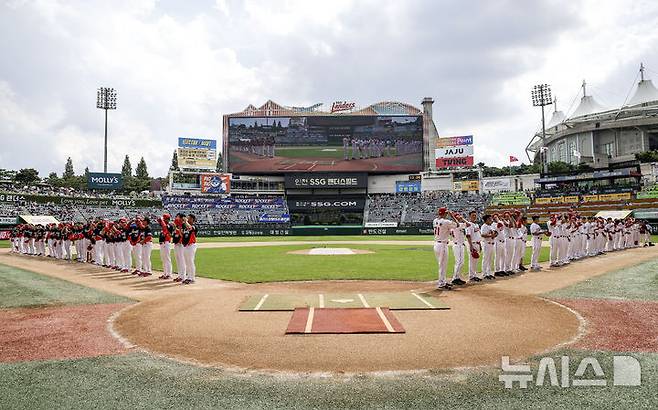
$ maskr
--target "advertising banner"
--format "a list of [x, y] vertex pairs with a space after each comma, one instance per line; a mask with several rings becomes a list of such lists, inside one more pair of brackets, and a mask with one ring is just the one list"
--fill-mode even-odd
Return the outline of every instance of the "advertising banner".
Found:
[[177, 152], [179, 169], [216, 169], [217, 153], [216, 144], [216, 140], [191, 138], [179, 138]]
[[318, 173], [314, 174], [302, 173], [293, 173], [285, 175], [285, 188], [290, 189], [306, 188], [321, 189], [357, 188], [367, 188], [367, 174], [363, 173], [351, 173], [347, 174], [341, 173]]
[[0, 216], [0, 225], [13, 225], [17, 223], [17, 218], [14, 216]]
[[0, 193], [0, 203], [13, 203], [17, 202], [36, 203], [51, 203], [65, 205], [76, 205], [104, 207], [108, 206], [133, 207], [162, 207], [162, 201], [154, 199], [124, 199], [102, 198], [72, 197], [41, 195]]
[[204, 193], [227, 194], [230, 192], [230, 182], [231, 174], [223, 174], [209, 173], [207, 174], [200, 174], [200, 179], [201, 191]]
[[399, 223], [395, 222], [366, 222], [364, 225], [365, 228], [382, 228], [397, 227]]
[[259, 216], [258, 222], [261, 223], [286, 223], [290, 222], [290, 214], [272, 215], [267, 214], [263, 214]]
[[535, 199], [535, 203], [540, 205], [545, 204], [557, 204], [564, 203], [564, 197], [560, 196], [561, 197], [545, 197], [537, 198]]
[[435, 158], [459, 158], [469, 156], [473, 156], [473, 145], [463, 145], [465, 146], [460, 146], [437, 148], [435, 151]]
[[439, 168], [462, 167], [470, 167], [474, 165], [474, 158], [472, 155], [467, 157], [459, 158], [436, 158], [436, 167]]
[[579, 196], [564, 196], [563, 198], [563, 202], [566, 203], [578, 203], [579, 201]]
[[288, 197], [288, 206], [291, 211], [298, 211], [320, 209], [329, 209], [336, 210], [334, 209], [349, 210], [363, 210], [365, 206], [365, 198], [356, 198], [334, 197], [329, 198], [315, 197], [304, 197], [302, 198]]
[[417, 192], [421, 192], [421, 182], [419, 181], [396, 181], [396, 193], [404, 193]]
[[453, 184], [453, 191], [479, 191], [480, 186], [480, 182], [477, 180], [466, 180], [462, 181], [454, 181]]
[[616, 194], [603, 194], [599, 195], [599, 201], [615, 201], [630, 200], [631, 198], [631, 194], [629, 193], [618, 193]]
[[595, 202], [599, 201], [599, 196], [597, 195], [583, 195], [583, 202]]
[[24, 220], [26, 223], [36, 225], [45, 225], [53, 223], [58, 225], [59, 221], [55, 217], [47, 215], [20, 215], [20, 218]]
[[103, 189], [118, 190], [123, 187], [123, 178], [122, 174], [118, 173], [111, 173], [89, 172], [88, 177], [87, 184], [89, 189]]
[[467, 136], [459, 136], [443, 138], [437, 138], [437, 148], [448, 147], [460, 146], [467, 145], [473, 145], [473, 138], [472, 134]]
[[483, 193], [490, 193], [506, 191], [512, 191], [512, 183], [510, 178], [496, 178], [494, 179], [482, 179], [481, 184]]

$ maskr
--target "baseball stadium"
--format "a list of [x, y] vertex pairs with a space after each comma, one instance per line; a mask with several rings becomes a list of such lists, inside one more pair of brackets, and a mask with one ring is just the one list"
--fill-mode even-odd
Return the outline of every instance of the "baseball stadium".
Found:
[[473, 161], [478, 135], [439, 136], [429, 96], [416, 105], [388, 100], [361, 107], [347, 100], [296, 108], [271, 101], [223, 116], [218, 139], [179, 138], [170, 174], [143, 190], [124, 189], [132, 175], [90, 173], [83, 188], [60, 187], [43, 180], [24, 183], [20, 172], [7, 172], [0, 182], [0, 382], [1, 408], [571, 408], [653, 408], [658, 400], [658, 254], [653, 233], [658, 223], [658, 163], [643, 158], [640, 153], [658, 148], [658, 92], [643, 74], [629, 103], [612, 110], [602, 109], [583, 87], [582, 102], [569, 117], [556, 111], [543, 134], [534, 133], [527, 150], [534, 164], [530, 172], [495, 172]]

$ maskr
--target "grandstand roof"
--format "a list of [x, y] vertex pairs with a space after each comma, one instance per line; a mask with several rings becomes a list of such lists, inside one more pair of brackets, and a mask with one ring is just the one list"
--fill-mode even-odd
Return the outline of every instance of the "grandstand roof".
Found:
[[269, 99], [266, 103], [257, 108], [250, 103], [242, 112], [227, 115], [233, 117], [291, 116], [326, 115], [342, 116], [347, 115], [355, 116], [364, 115], [421, 115], [423, 111], [407, 103], [392, 101], [383, 101], [372, 104], [365, 107], [358, 107], [355, 103], [352, 109], [335, 112], [331, 112], [331, 108], [328, 110], [322, 108], [324, 104], [320, 103], [312, 105], [308, 107], [297, 107], [281, 105]]
[[574, 118], [592, 114], [599, 113], [607, 109], [595, 100], [593, 96], [589, 95], [583, 95], [579, 105], [573, 113], [569, 118]]
[[557, 110], [555, 111], [554, 111], [550, 120], [546, 126], [546, 128], [551, 128], [560, 124], [564, 122], [566, 118], [566, 117], [563, 111]]

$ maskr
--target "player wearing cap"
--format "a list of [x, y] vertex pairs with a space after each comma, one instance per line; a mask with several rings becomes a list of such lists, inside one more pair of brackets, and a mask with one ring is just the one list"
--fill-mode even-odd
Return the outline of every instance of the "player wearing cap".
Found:
[[197, 249], [196, 240], [196, 227], [194, 226], [196, 219], [193, 214], [189, 214], [183, 223], [183, 233], [182, 242], [184, 247], [185, 273], [186, 279], [181, 283], [186, 284], [191, 284], [195, 282], [195, 274], [196, 270], [195, 261], [196, 247]]
[[183, 240], [183, 222], [185, 218], [185, 215], [179, 212], [174, 219], [174, 230], [172, 234], [172, 241], [174, 245], [174, 254], [177, 267], [177, 277], [172, 281], [177, 282], [182, 282], [186, 279], [185, 276], [186, 268], [185, 264]]
[[140, 221], [136, 219], [132, 221], [129, 227], [129, 239], [132, 249], [133, 254], [135, 261], [135, 268], [132, 273], [134, 275], [139, 274], [142, 269], [142, 247], [140, 235]]
[[482, 268], [483, 278], [489, 280], [494, 279], [494, 274], [492, 268], [492, 262], [495, 246], [495, 239], [497, 232], [492, 226], [492, 217], [489, 215], [483, 215], [483, 222], [480, 233], [483, 243]]
[[170, 215], [166, 212], [162, 217], [157, 219], [161, 229], [159, 236], [160, 255], [163, 267], [163, 273], [158, 279], [170, 279], [172, 271], [171, 256], [171, 247], [172, 233], [175, 229], [174, 225], [170, 221]]
[[458, 226], [450, 231], [453, 238], [453, 244], [452, 246], [454, 258], [454, 264], [453, 277], [450, 283], [452, 285], [462, 285], [466, 283], [461, 277], [462, 269], [464, 265], [465, 241], [465, 232], [467, 225], [467, 223], [463, 217], [458, 213], [453, 215]]
[[528, 233], [527, 226], [527, 217], [522, 215], [518, 219], [517, 229], [517, 233], [515, 255], [515, 259], [514, 268], [518, 271], [526, 271], [527, 269], [523, 264], [523, 257], [524, 259], [527, 243], [526, 241]]
[[477, 261], [482, 250], [481, 245], [480, 227], [477, 223], [477, 212], [472, 210], [469, 214], [469, 220], [466, 232], [466, 236], [469, 247], [469, 281], [478, 282], [482, 280], [482, 279], [478, 277], [477, 268]]
[[438, 289], [449, 290], [453, 287], [447, 283], [446, 278], [448, 255], [448, 242], [451, 230], [458, 228], [458, 224], [453, 220], [446, 219], [448, 212], [446, 208], [440, 208], [437, 212], [438, 217], [434, 219], [433, 224], [435, 242], [433, 247], [438, 266], [438, 274], [439, 278], [438, 283]]
[[542, 236], [545, 232], [538, 223], [539, 217], [535, 215], [532, 218], [532, 223], [530, 227], [530, 233], [532, 237], [532, 242], [531, 271], [537, 271], [541, 270], [539, 263], [539, 255], [541, 250], [542, 242]]
[[495, 238], [495, 244], [494, 273], [496, 276], [500, 276], [500, 273], [504, 273], [505, 269], [505, 225], [500, 218], [498, 214], [494, 214], [493, 217], [492, 227], [496, 230], [497, 234]]
[[151, 264], [152, 242], [152, 234], [150, 226], [150, 222], [148, 218], [143, 218], [139, 227], [140, 232], [141, 254], [142, 269], [139, 275], [145, 277], [151, 275]]

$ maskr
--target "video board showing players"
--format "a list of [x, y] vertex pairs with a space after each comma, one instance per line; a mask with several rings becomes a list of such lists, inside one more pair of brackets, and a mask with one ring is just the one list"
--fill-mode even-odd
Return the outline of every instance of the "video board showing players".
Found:
[[271, 117], [229, 118], [228, 143], [229, 171], [236, 173], [271, 173], [343, 171], [377, 173], [396, 173], [422, 171], [423, 151], [422, 116], [309, 116], [304, 117]]

